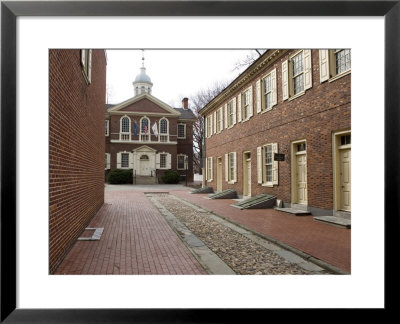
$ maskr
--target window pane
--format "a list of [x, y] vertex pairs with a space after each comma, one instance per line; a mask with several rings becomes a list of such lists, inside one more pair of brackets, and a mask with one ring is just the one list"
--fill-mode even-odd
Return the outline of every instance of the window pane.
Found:
[[160, 168], [166, 168], [166, 154], [160, 154]]
[[141, 132], [143, 133], [147, 133], [148, 131], [148, 119], [144, 118], [141, 121]]
[[185, 125], [181, 124], [178, 124], [178, 137], [183, 138], [185, 137]]
[[129, 119], [128, 117], [124, 117], [122, 120], [121, 127], [122, 128], [121, 131], [126, 133], [130, 132], [130, 124]]
[[127, 153], [121, 153], [121, 167], [129, 167], [129, 154]]
[[163, 119], [160, 122], [160, 133], [162, 134], [166, 134], [168, 133], [167, 120]]

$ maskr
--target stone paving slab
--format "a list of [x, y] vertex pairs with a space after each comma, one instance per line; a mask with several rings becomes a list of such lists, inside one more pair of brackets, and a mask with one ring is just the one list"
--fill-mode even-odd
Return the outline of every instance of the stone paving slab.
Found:
[[229, 220], [244, 227], [271, 238], [272, 242], [277, 241], [302, 252], [310, 258], [308, 260], [321, 261], [330, 265], [345, 273], [351, 273], [351, 230], [332, 226], [315, 221], [312, 215], [308, 216], [297, 217], [288, 213], [283, 213], [272, 209], [252, 210], [241, 210], [229, 206], [235, 202], [231, 199], [215, 200], [208, 199], [206, 194], [191, 195], [186, 190], [170, 192], [179, 197], [204, 209]]
[[87, 227], [92, 228], [105, 228], [99, 241], [77, 241], [58, 268], [55, 274], [125, 274], [129, 275], [140, 274], [164, 274], [168, 275], [199, 274], [208, 274], [171, 228], [157, 209], [142, 192], [135, 190], [126, 190], [118, 191], [114, 189], [105, 191], [105, 203]]

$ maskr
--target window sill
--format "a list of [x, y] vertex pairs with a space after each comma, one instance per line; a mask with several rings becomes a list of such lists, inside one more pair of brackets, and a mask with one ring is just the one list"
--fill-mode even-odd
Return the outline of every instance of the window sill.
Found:
[[271, 187], [271, 189], [274, 185], [271, 183], [262, 183], [262, 186], [265, 187]]
[[212, 179], [208, 180], [206, 181], [208, 182], [212, 182], [214, 180]]
[[351, 69], [349, 70], [344, 72], [333, 77], [328, 80], [328, 82], [333, 82], [345, 76], [350, 74], [351, 73]]
[[271, 111], [273, 106], [272, 106], [267, 109], [262, 110], [258, 113], [262, 114], [267, 113], [265, 112]]
[[235, 184], [237, 182], [235, 181], [231, 181], [233, 180], [226, 182], [229, 184]]
[[288, 101], [294, 100], [295, 99], [305, 94], [305, 90], [303, 90], [303, 91], [297, 94], [290, 97], [289, 97]]

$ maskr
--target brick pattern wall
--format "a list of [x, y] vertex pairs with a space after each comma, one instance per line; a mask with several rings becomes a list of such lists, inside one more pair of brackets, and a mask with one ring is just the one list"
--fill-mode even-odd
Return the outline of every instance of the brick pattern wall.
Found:
[[[187, 176], [188, 182], [193, 182], [193, 122], [188, 120], [182, 121], [175, 117], [166, 117], [169, 122], [169, 131], [170, 141], [177, 141], [177, 145], [168, 145], [160, 143], [155, 144], [150, 142], [148, 143], [144, 142], [139, 144], [111, 143], [111, 140], [119, 140], [120, 124], [120, 119], [124, 115], [110, 115], [110, 135], [106, 137], [106, 152], [111, 154], [110, 157], [110, 170], [116, 169], [117, 165], [117, 153], [123, 151], [130, 152], [144, 145], [146, 145], [160, 152], [171, 153], [171, 168], [176, 171], [183, 176], [187, 173], [183, 170], [177, 170], [177, 154], [184, 154], [188, 156], [188, 165]], [[139, 129], [137, 136], [134, 136], [133, 129], [134, 120], [140, 129], [140, 120], [141, 116], [129, 116], [131, 119], [131, 140], [139, 140]], [[186, 123], [186, 139], [177, 139], [177, 123]], [[150, 121], [150, 130], [156, 121], [157, 123], [158, 131], [160, 131], [158, 121], [163, 117], [147, 116]], [[157, 141], [158, 139], [151, 129], [151, 141]], [[156, 174], [161, 176], [164, 172], [163, 170], [159, 170]], [[105, 178], [109, 172], [110, 171], [105, 171]]]
[[80, 63], [80, 50], [49, 50], [49, 175], [50, 179], [49, 188], [49, 272], [53, 273], [74, 242], [104, 202], [104, 152], [105, 148], [104, 137], [104, 113], [106, 82], [106, 62], [104, 50], [92, 50], [92, 81], [89, 86], [84, 77]]
[[[243, 151], [251, 151], [252, 175], [252, 196], [263, 193], [273, 194], [285, 202], [291, 202], [291, 142], [304, 139], [307, 141], [307, 162], [308, 206], [329, 210], [333, 210], [333, 185], [332, 134], [337, 131], [350, 130], [351, 126], [351, 74], [330, 82], [320, 84], [319, 69], [319, 50], [312, 50], [313, 84], [311, 89], [306, 90], [305, 94], [292, 100], [282, 100], [282, 63], [293, 51], [287, 53], [279, 58], [272, 64], [256, 75], [228, 98], [230, 100], [252, 84], [253, 88], [253, 116], [246, 122], [238, 123], [230, 129], [225, 129], [219, 134], [215, 134], [206, 139], [206, 157], [213, 157], [213, 181], [206, 184], [216, 188], [217, 168], [216, 164], [217, 158], [221, 156], [223, 160], [222, 171], [222, 189], [235, 189], [239, 194], [243, 194]], [[285, 162], [279, 162], [279, 184], [272, 188], [263, 186], [257, 182], [257, 147], [269, 143], [278, 143], [278, 151], [285, 154]], [[277, 97], [278, 103], [269, 111], [260, 114], [256, 113], [256, 81], [275, 67], [277, 71]], [[228, 184], [225, 180], [225, 172], [224, 153], [237, 151], [237, 184]], [[222, 105], [218, 105], [212, 112]]]

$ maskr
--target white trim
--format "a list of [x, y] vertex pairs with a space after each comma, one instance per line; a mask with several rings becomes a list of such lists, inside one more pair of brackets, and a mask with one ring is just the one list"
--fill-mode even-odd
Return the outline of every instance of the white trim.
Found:
[[[183, 123], [178, 122], [177, 125], [177, 139], [186, 139], [186, 125], [187, 124]], [[183, 125], [184, 127], [184, 137], [179, 137], [179, 125]]]
[[[184, 154], [177, 154], [177, 170], [187, 170], [188, 164], [186, 161], [186, 159], [188, 156]], [[184, 159], [184, 166], [183, 168], [179, 168], [179, 157], [181, 157], [181, 155]]]
[[[145, 93], [138, 96], [133, 97], [115, 106], [108, 110], [108, 112], [113, 113], [117, 112], [122, 109], [130, 105], [131, 105], [140, 100], [146, 98], [148, 99], [163, 109], [166, 110], [166, 113], [176, 116], [180, 116], [181, 114], [168, 105], [157, 98], [147, 93]], [[134, 112], [140, 114], [146, 113], [147, 115], [147, 112]], [[163, 114], [161, 113], [156, 113], [159, 114]], [[123, 112], [126, 113], [126, 111]]]
[[110, 120], [106, 119], [108, 120], [105, 120], [105, 136], [106, 136], [108, 137], [110, 133], [109, 130], [109, 124]]
[[[131, 126], [132, 121], [130, 117], [126, 115], [125, 115], [121, 117], [120, 116], [120, 121], [119, 138], [120, 140], [129, 141], [131, 140], [131, 130], [132, 124]], [[129, 132], [122, 132], [122, 121], [124, 118], [128, 118], [129, 122]], [[124, 136], [128, 135], [128, 139], [125, 139]]]

